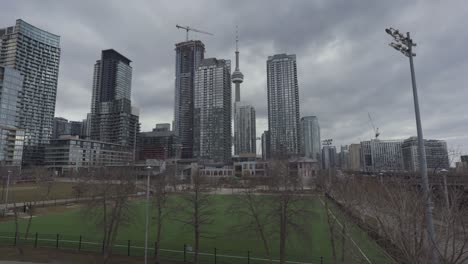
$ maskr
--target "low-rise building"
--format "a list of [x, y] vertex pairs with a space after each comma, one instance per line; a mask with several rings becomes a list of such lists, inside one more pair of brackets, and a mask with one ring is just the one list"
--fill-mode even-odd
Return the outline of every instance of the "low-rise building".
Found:
[[387, 140], [373, 139], [369, 141], [361, 141], [361, 155], [362, 169], [367, 172], [394, 171], [399, 171], [403, 170], [402, 140]]
[[106, 166], [110, 166], [129, 165], [133, 163], [133, 151], [127, 147], [117, 144], [91, 140], [81, 139], [77, 136], [70, 136], [52, 140], [49, 144], [45, 146], [45, 166], [50, 169], [58, 172], [59, 174], [67, 171], [76, 170], [83, 168]]
[[[449, 169], [450, 165], [449, 162], [447, 146], [446, 141], [440, 140], [428, 139], [430, 140], [424, 140], [425, 149], [427, 166], [428, 170]], [[403, 142], [402, 147], [403, 156], [404, 162], [404, 166], [405, 170], [414, 172], [419, 170], [419, 160], [418, 141], [417, 137], [410, 137]]]
[[138, 146], [139, 160], [144, 160], [153, 159], [160, 160], [173, 159], [177, 159], [181, 157], [182, 146], [178, 136], [173, 132], [175, 131], [170, 131], [170, 127], [169, 124], [157, 124], [153, 131], [149, 132], [143, 132], [139, 134]]

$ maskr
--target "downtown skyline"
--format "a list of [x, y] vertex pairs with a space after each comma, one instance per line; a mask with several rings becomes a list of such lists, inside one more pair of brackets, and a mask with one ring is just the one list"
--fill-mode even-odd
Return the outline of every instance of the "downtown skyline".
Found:
[[[103, 49], [113, 48], [133, 59], [132, 104], [141, 109], [142, 131], [148, 131], [157, 123], [171, 123], [173, 118], [174, 92], [174, 44], [185, 40], [185, 31], [175, 29], [175, 24], [188, 25], [214, 33], [215, 37], [191, 33], [189, 38], [202, 40], [206, 48], [205, 57], [216, 57], [234, 60], [235, 24], [239, 25], [242, 54], [242, 71], [246, 74], [242, 89], [242, 98], [256, 107], [257, 124], [257, 137], [267, 128], [266, 93], [266, 61], [268, 56], [280, 53], [297, 54], [301, 117], [312, 114], [319, 117], [322, 137], [333, 138], [335, 145], [355, 143], [373, 138], [373, 132], [366, 113], [371, 112], [382, 134], [381, 139], [405, 138], [416, 135], [409, 72], [407, 61], [388, 47], [384, 28], [393, 25], [403, 30], [411, 31], [418, 46], [415, 63], [420, 95], [423, 126], [426, 138], [447, 139], [448, 146], [459, 146], [464, 153], [468, 151], [467, 124], [464, 79], [468, 63], [462, 54], [457, 56], [448, 54], [451, 61], [442, 58], [448, 56], [440, 48], [458, 50], [467, 43], [461, 37], [454, 43], [441, 42], [458, 27], [454, 21], [465, 14], [465, 10], [452, 10], [455, 16], [445, 23], [446, 29], [436, 26], [428, 16], [414, 10], [418, 7], [433, 10], [439, 8], [435, 15], [442, 16], [446, 10], [444, 6], [418, 5], [409, 8], [415, 16], [410, 19], [406, 12], [397, 16], [393, 16], [398, 12], [397, 3], [389, 9], [381, 4], [371, 3], [373, 14], [356, 19], [366, 12], [350, 8], [351, 16], [340, 18], [321, 29], [311, 27], [309, 34], [305, 24], [311, 24], [321, 19], [303, 16], [309, 11], [313, 15], [319, 9], [333, 12], [330, 6], [311, 6], [301, 1], [303, 10], [297, 10], [299, 4], [293, 3], [289, 11], [278, 11], [282, 17], [292, 14], [301, 14], [305, 21], [294, 21], [295, 24], [279, 25], [253, 22], [252, 12], [260, 2], [246, 10], [247, 19], [231, 17], [220, 25], [213, 21], [202, 21], [203, 11], [196, 9], [187, 19], [179, 16], [167, 17], [149, 3], [144, 6], [165, 18], [152, 20], [140, 6], [129, 10], [131, 19], [118, 22], [120, 8], [125, 2], [116, 3], [106, 22], [101, 25], [93, 24], [101, 19], [79, 7], [73, 5], [66, 8], [57, 2], [51, 10], [42, 9], [32, 2], [25, 1], [20, 5], [7, 3], [0, 12], [0, 25], [8, 25], [19, 18], [50, 32], [60, 35], [62, 52], [57, 95], [56, 115], [72, 120], [82, 120], [89, 111], [92, 86], [92, 64]], [[127, 34], [120, 36], [112, 28], [111, 22], [118, 23]], [[177, 8], [163, 4], [163, 9], [176, 13]], [[293, 37], [287, 28], [294, 29], [297, 38], [292, 42], [288, 39]], [[34, 7], [38, 9], [38, 14], [51, 14], [47, 17], [32, 14]], [[227, 6], [217, 6], [221, 12], [228, 12]], [[428, 29], [427, 24], [433, 25], [438, 35]], [[163, 37], [155, 38], [145, 35], [159, 33]], [[68, 22], [61, 25], [57, 21], [66, 17]], [[138, 36], [146, 41], [137, 41]], [[70, 15], [75, 8], [76, 14]]]

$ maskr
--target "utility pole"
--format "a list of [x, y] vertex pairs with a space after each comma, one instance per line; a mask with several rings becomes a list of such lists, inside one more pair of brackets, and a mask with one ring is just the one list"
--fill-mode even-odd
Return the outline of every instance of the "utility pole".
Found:
[[429, 185], [427, 170], [427, 165], [425, 148], [422, 128], [417, 90], [413, 60], [413, 57], [417, 55], [412, 50], [413, 46], [417, 46], [416, 45], [411, 38], [409, 32], [407, 32], [406, 37], [401, 33], [393, 28], [389, 28], [384, 31], [394, 38], [397, 43], [393, 42], [389, 45], [402, 53], [409, 58], [411, 75], [413, 95], [417, 130], [419, 159], [419, 171], [421, 175], [423, 189], [425, 201], [425, 211], [427, 230], [430, 241], [428, 242], [434, 247], [430, 249], [432, 256], [432, 264], [436, 264], [439, 263], [439, 255], [437, 250], [435, 230], [433, 220], [433, 207]]
[[148, 231], [149, 225], [149, 207], [150, 201], [149, 203], [150, 179], [150, 170], [152, 169], [151, 165], [146, 167], [147, 171], [147, 177], [146, 196], [146, 216], [145, 235], [145, 244], [144, 259], [144, 263], [147, 264], [148, 250], [148, 237], [149, 229]]

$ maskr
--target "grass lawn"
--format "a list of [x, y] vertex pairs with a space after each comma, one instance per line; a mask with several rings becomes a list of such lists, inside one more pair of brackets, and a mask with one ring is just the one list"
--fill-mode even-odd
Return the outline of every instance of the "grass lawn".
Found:
[[[14, 185], [10, 185], [9, 192], [9, 198], [8, 200], [10, 204], [14, 201], [19, 202], [24, 202], [44, 200], [44, 199], [49, 200], [69, 198], [74, 198], [73, 193], [73, 187], [77, 183], [55, 182], [51, 184], [50, 191], [48, 196], [46, 196], [47, 192], [47, 188], [46, 184], [26, 183], [19, 183]], [[4, 193], [0, 201], [3, 202], [5, 194]]]
[[[233, 232], [232, 227], [238, 224], [239, 220], [235, 215], [229, 214], [226, 210], [237, 198], [233, 195], [213, 195], [215, 211], [213, 216], [214, 222], [204, 230], [209, 237], [201, 238], [201, 252], [213, 253], [216, 246], [217, 254], [244, 256], [250, 251], [250, 256], [263, 258], [265, 256], [262, 244], [254, 233]], [[306, 201], [310, 206], [310, 218], [305, 225], [311, 235], [307, 238], [292, 232], [287, 246], [288, 260], [299, 261], [311, 263], [320, 263], [320, 256], [324, 259], [323, 264], [332, 262], [332, 253], [325, 210], [318, 197], [311, 197]], [[55, 238], [57, 233], [66, 234], [61, 236], [61, 240], [78, 240], [79, 236], [83, 235], [83, 241], [100, 241], [99, 230], [77, 209], [72, 211], [53, 213], [33, 218], [31, 233], [38, 232], [40, 238], [47, 237], [51, 239], [50, 246], [55, 246]], [[130, 239], [132, 246], [143, 246], [145, 226], [145, 203], [141, 201], [135, 201], [133, 210], [134, 218], [132, 223], [119, 232], [117, 244], [126, 245]], [[193, 233], [190, 228], [175, 220], [168, 220], [163, 227], [163, 238], [161, 242], [161, 248], [183, 251], [183, 244], [193, 245]], [[372, 263], [391, 263], [388, 258], [378, 246], [372, 241], [357, 226], [351, 226], [350, 234]], [[347, 241], [345, 247], [359, 257], [349, 263], [368, 263], [351, 242]], [[14, 222], [0, 222], [0, 232], [14, 232]], [[247, 263], [243, 260], [223, 259], [218, 257], [218, 263]], [[154, 223], [150, 228], [150, 245], [153, 247], [156, 233]], [[276, 240], [271, 245], [274, 257], [278, 256], [278, 244]], [[143, 249], [132, 249], [132, 254], [143, 254]], [[22, 218], [20, 227], [24, 229], [27, 220]], [[119, 251], [127, 254], [127, 247], [120, 247]], [[338, 218], [343, 220], [344, 216], [336, 213]], [[212, 257], [207, 255], [202, 257], [208, 258]], [[99, 248], [99, 245], [93, 246]]]

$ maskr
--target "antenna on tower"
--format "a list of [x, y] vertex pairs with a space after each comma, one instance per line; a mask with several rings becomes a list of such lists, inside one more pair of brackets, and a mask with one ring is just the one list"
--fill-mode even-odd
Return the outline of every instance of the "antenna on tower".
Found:
[[238, 27], [236, 24], [236, 52], [238, 52]]

